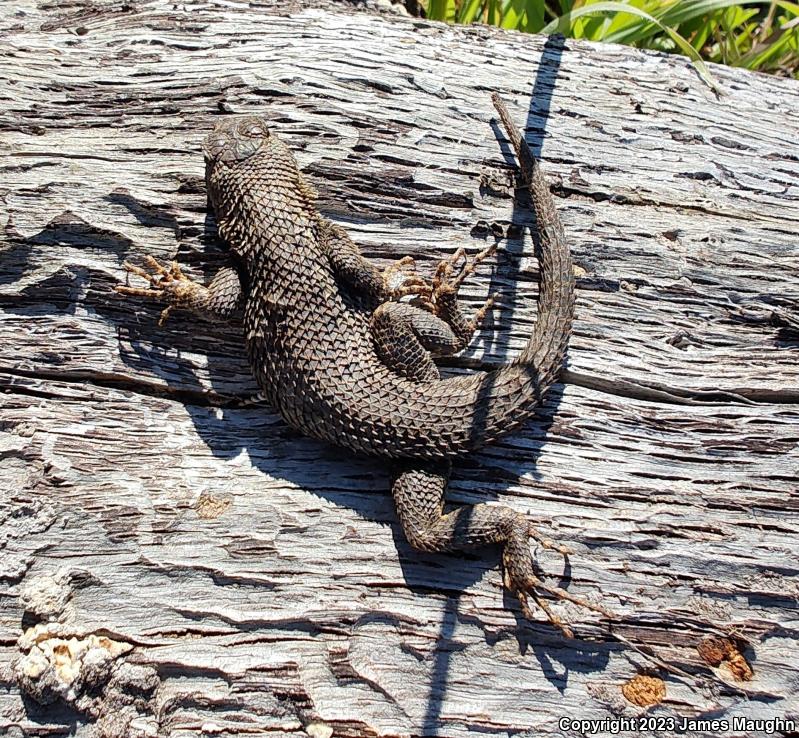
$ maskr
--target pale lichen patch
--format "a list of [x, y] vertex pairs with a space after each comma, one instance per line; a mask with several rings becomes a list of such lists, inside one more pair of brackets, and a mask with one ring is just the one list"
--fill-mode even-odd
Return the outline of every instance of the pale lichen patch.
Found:
[[44, 624], [38, 624], [26, 630], [17, 642], [22, 655], [17, 661], [15, 671], [22, 686], [39, 700], [46, 703], [60, 697], [69, 702], [74, 702], [78, 699], [88, 680], [97, 681], [98, 676], [109, 671], [115, 659], [132, 650], [132, 645], [92, 634], [84, 635], [65, 635], [60, 627]]

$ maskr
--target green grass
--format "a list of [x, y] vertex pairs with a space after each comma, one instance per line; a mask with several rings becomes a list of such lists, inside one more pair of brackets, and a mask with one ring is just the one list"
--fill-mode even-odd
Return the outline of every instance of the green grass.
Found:
[[799, 78], [799, 3], [785, 0], [621, 0], [614, 2], [602, 0], [428, 0], [424, 3], [428, 18], [460, 23], [480, 22], [528, 32], [549, 34], [559, 32], [568, 37], [626, 44], [638, 47], [685, 54], [693, 59], [703, 77], [714, 86], [703, 60], [781, 75]]

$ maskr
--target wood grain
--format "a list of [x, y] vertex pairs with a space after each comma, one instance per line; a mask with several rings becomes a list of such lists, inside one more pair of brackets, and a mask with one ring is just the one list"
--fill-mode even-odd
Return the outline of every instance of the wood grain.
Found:
[[[684, 59], [633, 50], [353, 12], [343, 3], [324, 9], [266, 3], [20, 2], [0, 18], [0, 240], [0, 373], [3, 434], [0, 438], [0, 732], [12, 736], [354, 736], [579, 735], [560, 718], [797, 718], [797, 484], [799, 455], [799, 83], [714, 67], [725, 94], [717, 100]], [[544, 622], [525, 623], [503, 589], [495, 550], [462, 557], [417, 554], [403, 540], [388, 497], [386, 469], [297, 436], [259, 402], [236, 328], [212, 326], [180, 313], [159, 329], [157, 308], [116, 296], [124, 259], [177, 258], [191, 274], [210, 276], [221, 261], [205, 202], [200, 141], [220, 114], [257, 111], [294, 148], [326, 211], [378, 260], [411, 253], [424, 271], [461, 245], [475, 251], [500, 236], [500, 255], [464, 291], [475, 308], [490, 291], [502, 291], [501, 310], [451, 371], [493, 366], [518, 352], [535, 321], [536, 268], [525, 209], [513, 205], [511, 158], [492, 118], [490, 91], [499, 90], [542, 158], [578, 265], [578, 316], [566, 375], [536, 424], [456, 466], [452, 502], [501, 501], [529, 515], [542, 531], [575, 549], [568, 563], [542, 550], [538, 560], [551, 579], [619, 614], [611, 628], [592, 612], [554, 603], [577, 635], [569, 641]], [[645, 709], [621, 692], [634, 678], [638, 673], [665, 681], [664, 701]], [[731, 724], [727, 735], [767, 734]], [[688, 735], [715, 734], [701, 725]]]

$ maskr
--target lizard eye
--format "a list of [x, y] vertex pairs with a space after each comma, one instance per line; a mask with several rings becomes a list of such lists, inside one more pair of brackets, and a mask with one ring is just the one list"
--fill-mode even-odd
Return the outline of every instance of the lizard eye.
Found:
[[267, 132], [261, 124], [255, 123], [250, 123], [244, 127], [242, 133], [247, 136], [255, 138], [258, 137], [263, 137], [267, 135]]

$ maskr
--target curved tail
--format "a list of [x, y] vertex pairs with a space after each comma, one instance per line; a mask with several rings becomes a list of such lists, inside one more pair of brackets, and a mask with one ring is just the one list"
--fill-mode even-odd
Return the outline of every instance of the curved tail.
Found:
[[[352, 448], [396, 457], [437, 459], [461, 455], [480, 448], [522, 425], [540, 408], [544, 394], [558, 378], [564, 362], [574, 314], [574, 277], [572, 260], [549, 188], [536, 160], [500, 98], [495, 94], [491, 96], [518, 158], [523, 182], [529, 190], [537, 224], [537, 251], [540, 268], [540, 283], [537, 320], [531, 338], [519, 356], [509, 364], [494, 371], [419, 383], [410, 381], [399, 382], [378, 398], [369, 398], [357, 445]], [[364, 445], [362, 438], [364, 428], [368, 429], [367, 438], [376, 440]]]
[[563, 364], [574, 315], [575, 289], [573, 264], [562, 225], [547, 183], [538, 163], [520, 131], [513, 122], [505, 105], [495, 92], [492, 100], [515, 151], [520, 167], [522, 181], [529, 189], [536, 220], [538, 235], [538, 256], [540, 267], [540, 288], [538, 302], [538, 317], [532, 337], [519, 357], [507, 368], [498, 371], [506, 372], [513, 367], [526, 366], [534, 368], [540, 384], [539, 393], [545, 391], [557, 378]]
[[548, 389], [557, 381], [563, 366], [574, 315], [575, 289], [573, 262], [549, 187], [533, 154], [499, 96], [495, 92], [492, 99], [517, 156], [524, 185], [528, 187], [537, 223], [537, 253], [540, 269], [540, 282], [537, 320], [532, 336], [519, 356], [507, 366], [485, 374], [448, 380], [457, 386], [446, 387], [448, 381], [444, 379], [441, 400], [460, 410], [444, 420], [440, 428], [443, 443], [435, 450], [446, 455], [455, 455], [477, 449], [518, 428], [535, 413]]

